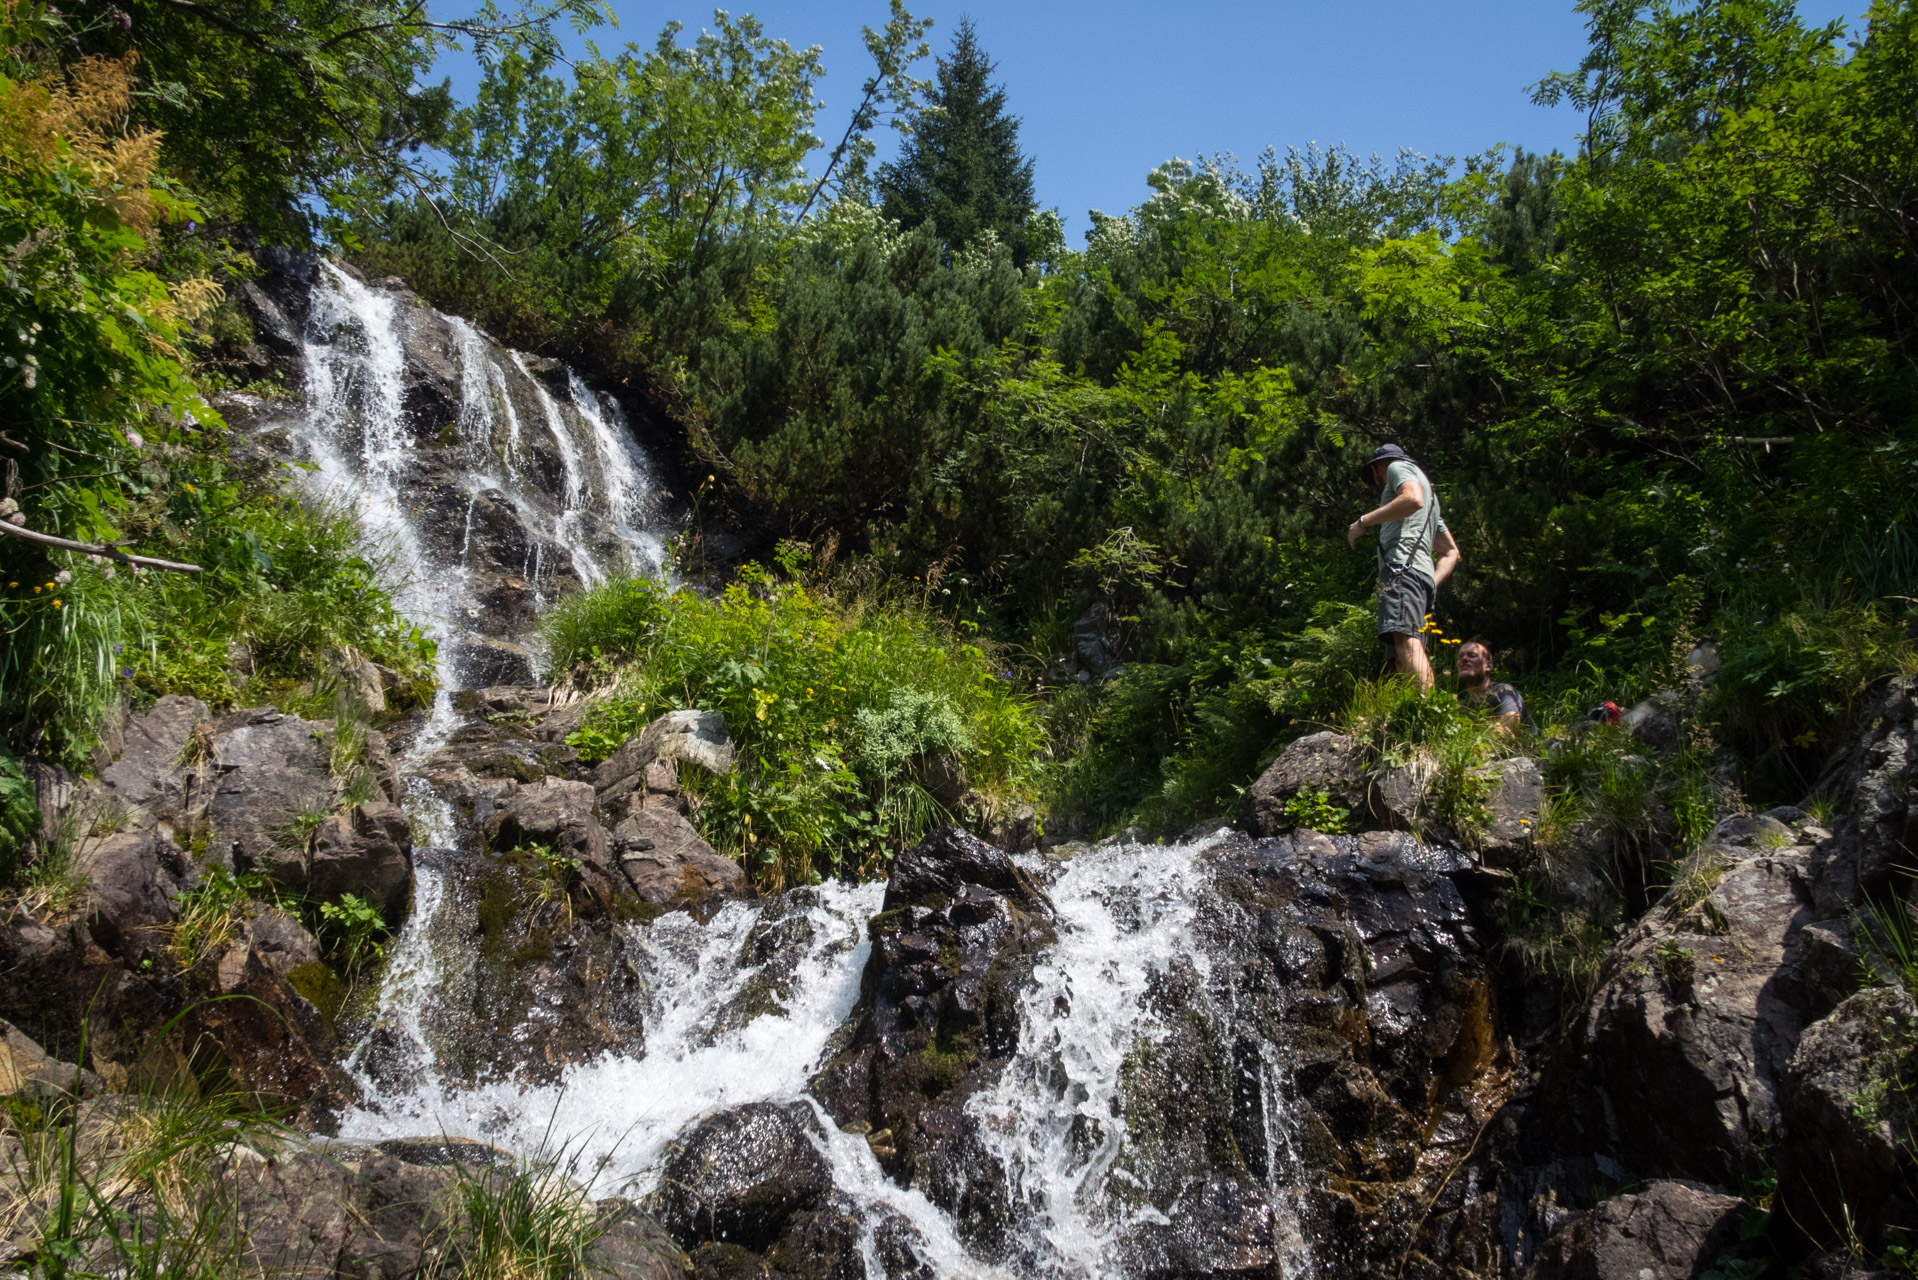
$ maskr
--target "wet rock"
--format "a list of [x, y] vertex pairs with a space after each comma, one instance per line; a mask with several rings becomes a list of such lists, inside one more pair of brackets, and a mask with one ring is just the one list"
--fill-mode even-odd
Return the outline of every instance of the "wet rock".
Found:
[[213, 722], [208, 762], [211, 773], [205, 816], [211, 832], [211, 849], [219, 860], [242, 870], [280, 868], [302, 860], [300, 826], [303, 816], [332, 810], [335, 788], [320, 737], [328, 727], [264, 707], [234, 713]]
[[1701, 1275], [1713, 1260], [1739, 1241], [1740, 1228], [1750, 1210], [1742, 1200], [1695, 1183], [1659, 1180], [1638, 1192], [1614, 1197], [1575, 1217], [1548, 1240], [1525, 1276], [1527, 1280], [1688, 1280]]
[[694, 1248], [708, 1242], [719, 1242], [762, 1251], [776, 1241], [791, 1215], [817, 1206], [832, 1189], [831, 1173], [812, 1136], [818, 1124], [810, 1108], [802, 1104], [754, 1103], [706, 1118], [678, 1141], [678, 1149], [667, 1161], [650, 1207], [660, 1222], [684, 1248]]
[[99, 1078], [92, 1072], [50, 1056], [34, 1041], [11, 1023], [0, 1019], [0, 1097], [36, 1099], [98, 1091], [100, 1085]]
[[942, 827], [896, 857], [889, 879], [883, 909], [888, 910], [909, 903], [925, 905], [936, 899], [949, 898], [967, 886], [982, 888], [1002, 896], [1019, 909], [1028, 913], [1049, 914], [1050, 908], [1041, 889], [1002, 850], [954, 827]]
[[1821, 1244], [1842, 1244], [1853, 1234], [1875, 1245], [1887, 1223], [1909, 1230], [1918, 1226], [1918, 1209], [1899, 1174], [1903, 1141], [1911, 1120], [1905, 1074], [1910, 1054], [1918, 1043], [1918, 1006], [1900, 986], [1886, 986], [1859, 992], [1805, 1030], [1778, 1090], [1784, 1137], [1778, 1153], [1780, 1203], [1790, 1224]]
[[619, 866], [641, 900], [651, 904], [698, 905], [715, 898], [744, 897], [749, 891], [745, 875], [739, 864], [716, 853], [675, 809], [655, 807], [636, 810], [616, 827], [612, 836]]
[[[642, 941], [624, 923], [634, 913], [609, 908], [586, 880], [595, 871], [528, 853], [487, 854], [423, 849], [420, 860], [437, 869], [444, 899], [431, 924], [430, 944], [468, 957], [460, 980], [443, 988], [423, 1013], [441, 1070], [461, 1080], [551, 1083], [569, 1066], [617, 1050], [637, 1055], [645, 1048], [652, 965]], [[366, 1072], [383, 1088], [406, 1090], [416, 1087], [417, 1063], [406, 1043], [375, 1025], [363, 1060]]]
[[462, 680], [470, 684], [531, 684], [534, 673], [534, 657], [532, 651], [523, 645], [506, 640], [485, 636], [466, 636], [453, 646], [452, 656], [455, 669]]
[[1003, 851], [955, 828], [941, 828], [895, 858], [882, 911], [869, 926], [873, 945], [847, 1047], [830, 1059], [812, 1084], [836, 1122], [890, 1137], [873, 1147], [888, 1173], [903, 1184], [920, 1187], [957, 1220], [962, 1235], [996, 1251], [1010, 1220], [1003, 1177], [979, 1138], [976, 1118], [965, 1110], [965, 1099], [995, 1080], [1021, 1044], [1019, 992], [1039, 951], [1054, 938], [1051, 903]]
[[1302, 737], [1289, 745], [1245, 792], [1240, 823], [1254, 835], [1273, 835], [1294, 825], [1284, 815], [1285, 804], [1302, 792], [1325, 792], [1333, 803], [1358, 812], [1366, 809], [1368, 788], [1362, 772], [1363, 758], [1358, 742], [1342, 734], [1326, 731]]
[[495, 849], [509, 849], [542, 846], [603, 868], [608, 866], [609, 843], [606, 833], [594, 816], [595, 793], [591, 784], [548, 777], [536, 785], [517, 788], [505, 799], [491, 836]]
[[296, 873], [290, 868], [274, 873], [277, 881], [316, 901], [335, 902], [348, 892], [372, 904], [392, 923], [403, 918], [412, 877], [412, 839], [410, 822], [401, 807], [386, 801], [370, 801], [331, 815], [316, 831], [311, 852]]

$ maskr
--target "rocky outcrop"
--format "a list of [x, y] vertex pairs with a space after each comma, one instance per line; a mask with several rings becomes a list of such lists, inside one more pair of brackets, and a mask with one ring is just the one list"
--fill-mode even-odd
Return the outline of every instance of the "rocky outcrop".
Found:
[[1750, 820], [1733, 820], [1706, 844], [1672, 890], [1614, 949], [1564, 1055], [1564, 1089], [1576, 1127], [1565, 1134], [1567, 1144], [1597, 1151], [1638, 1176], [1676, 1176], [1735, 1186], [1750, 1167], [1755, 1146], [1779, 1126], [1778, 1089], [1805, 1027], [1842, 1001], [1856, 978], [1828, 955], [1834, 936], [1816, 928], [1810, 849], [1776, 843], [1787, 839]]
[[410, 820], [399, 806], [384, 800], [363, 803], [333, 814], [323, 822], [312, 838], [310, 850], [298, 865], [286, 865], [277, 879], [312, 901], [333, 902], [350, 893], [376, 907], [394, 928], [403, 919], [412, 877], [412, 837]]
[[1004, 1229], [1003, 1178], [994, 1175], [964, 1102], [996, 1077], [1020, 1045], [1019, 989], [1038, 951], [1054, 938], [1051, 907], [1043, 891], [999, 849], [955, 828], [941, 828], [895, 858], [883, 907], [870, 926], [872, 949], [848, 1046], [827, 1062], [812, 1086], [838, 1124], [863, 1132], [883, 1168], [900, 1183], [921, 1188], [968, 1227], [984, 1234]]
[[1548, 1240], [1525, 1275], [1528, 1280], [1693, 1280], [1739, 1242], [1741, 1225], [1753, 1212], [1741, 1199], [1695, 1183], [1661, 1180], [1637, 1192], [1618, 1196], [1576, 1216]]
[[1789, 1221], [1815, 1240], [1841, 1239], [1854, 1232], [1876, 1247], [1888, 1225], [1909, 1232], [1918, 1228], [1918, 1205], [1900, 1171], [1909, 1153], [1900, 1148], [1912, 1125], [1910, 1056], [1918, 1042], [1918, 1006], [1902, 987], [1888, 986], [1858, 992], [1804, 1032], [1782, 1078], [1779, 1099], [1782, 1127], [1780, 1203]]
[[12, 1024], [0, 1019], [0, 1098], [14, 1098], [32, 1101], [71, 1096], [99, 1090], [100, 1080], [95, 1074], [71, 1063], [63, 1062], [46, 1053], [38, 1044]]
[[749, 896], [751, 890], [740, 864], [715, 852], [675, 808], [645, 807], [635, 810], [613, 830], [613, 844], [619, 867], [639, 898], [648, 904], [702, 907], [725, 899]]
[[265, 707], [236, 712], [212, 721], [203, 755], [192, 764], [205, 778], [204, 820], [210, 836], [210, 851], [222, 864], [287, 880], [293, 888], [303, 873], [304, 839], [300, 831], [307, 815], [323, 816], [333, 810], [336, 788], [320, 738], [331, 728]]
[[1362, 814], [1369, 806], [1369, 784], [1364, 775], [1362, 748], [1353, 738], [1331, 731], [1323, 731], [1292, 741], [1245, 792], [1241, 813], [1242, 825], [1254, 835], [1275, 835], [1297, 825], [1285, 816], [1285, 805], [1302, 793], [1324, 793], [1332, 803]]
[[1817, 845], [1809, 875], [1818, 913], [1823, 916], [1841, 915], [1869, 895], [1885, 895], [1898, 874], [1910, 876], [1914, 850], [1918, 850], [1918, 797], [1913, 794], [1918, 771], [1918, 677], [1890, 681], [1875, 692], [1858, 717], [1865, 731], [1841, 752], [1820, 780], [1819, 790], [1844, 797], [1833, 825], [1833, 837]]

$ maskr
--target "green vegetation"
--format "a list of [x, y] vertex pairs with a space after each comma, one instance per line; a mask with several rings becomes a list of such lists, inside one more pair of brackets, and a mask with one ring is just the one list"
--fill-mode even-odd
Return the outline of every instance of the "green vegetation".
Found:
[[6, 1109], [0, 1127], [8, 1139], [9, 1158], [0, 1169], [0, 1221], [33, 1274], [57, 1280], [113, 1275], [144, 1278], [230, 1276], [250, 1271], [247, 1238], [239, 1210], [240, 1188], [222, 1174], [235, 1147], [273, 1141], [277, 1127], [245, 1098], [188, 1085], [122, 1096], [105, 1108], [95, 1104], [82, 1121], [80, 1100], [62, 1095]]
[[[1537, 883], [1612, 877], [1631, 906], [1668, 886], [1721, 803], [1717, 757], [1736, 755], [1750, 800], [1801, 800], [1871, 682], [1917, 663], [1913, 399], [1918, 393], [1910, 189], [1918, 4], [1877, 0], [1858, 43], [1801, 22], [1789, 0], [1582, 1], [1593, 39], [1580, 67], [1539, 81], [1538, 99], [1576, 103], [1589, 124], [1575, 154], [1373, 159], [1313, 148], [1161, 164], [1137, 208], [1097, 217], [1082, 248], [1060, 244], [979, 35], [963, 24], [925, 81], [928, 23], [891, 0], [843, 137], [815, 138], [823, 62], [745, 15], [566, 61], [552, 24], [594, 20], [586, 0], [438, 24], [405, 5], [140, 4], [123, 23], [20, 5], [0, 30], [0, 242], [17, 246], [0, 277], [0, 398], [19, 475], [3, 497], [34, 529], [202, 565], [188, 577], [0, 539], [0, 724], [9, 748], [84, 764], [102, 712], [129, 690], [325, 709], [335, 655], [353, 650], [422, 695], [432, 647], [393, 607], [345, 515], [299, 504], [281, 478], [237, 466], [201, 393], [226, 384], [220, 354], [249, 336], [222, 290], [258, 269], [243, 247], [312, 237], [500, 335], [649, 393], [682, 424], [704, 475], [698, 517], [814, 548], [832, 583], [750, 574], [720, 598], [613, 583], [563, 605], [546, 624], [559, 663], [617, 666], [620, 686], [575, 742], [595, 758], [661, 708], [724, 709], [745, 756], [738, 774], [695, 781], [705, 830], [772, 881], [868, 869], [956, 802], [943, 761], [987, 796], [1030, 794], [1079, 829], [1172, 831], [1224, 813], [1287, 740], [1331, 723], [1358, 731], [1378, 765], [1422, 761], [1430, 818], [1467, 842], [1482, 838], [1490, 767], [1510, 748], [1465, 707], [1384, 684], [1366, 600], [1372, 558], [1341, 535], [1365, 494], [1352, 464], [1381, 439], [1402, 442], [1434, 475], [1465, 556], [1432, 619], [1437, 650], [1482, 633], [1553, 743]], [[1566, 732], [1588, 707], [1674, 692], [1669, 758], [1609, 730]], [[467, 104], [418, 78], [451, 39], [481, 51], [481, 83]], [[1724, 661], [1709, 688], [1687, 682], [1683, 656], [1711, 637]], [[903, 129], [900, 158], [873, 170], [873, 131]], [[344, 728], [335, 768], [365, 794]]]
[[[965, 785], [987, 796], [1013, 799], [1030, 788], [1040, 735], [1034, 710], [990, 649], [953, 638], [921, 609], [748, 568], [738, 583], [715, 595], [638, 580], [614, 581], [567, 599], [546, 615], [545, 635], [556, 664], [596, 663], [618, 681], [572, 741], [590, 759], [604, 755], [666, 710], [693, 708], [722, 711], [740, 754], [735, 772], [717, 777], [687, 768], [681, 778], [697, 794], [699, 826], [717, 847], [739, 856], [767, 882], [805, 882], [836, 872], [872, 872], [895, 849], [915, 839], [957, 803], [949, 762], [963, 767]], [[800, 558], [789, 549], [783, 558], [796, 570]]]
[[[281, 695], [312, 680], [324, 649], [350, 643], [417, 678], [431, 658], [430, 646], [395, 615], [369, 564], [355, 552], [349, 520], [304, 509], [275, 475], [246, 474], [229, 460], [222, 423], [199, 393], [218, 376], [198, 363], [223, 291], [210, 272], [244, 273], [251, 265], [216, 242], [183, 238], [205, 213], [165, 169], [160, 136], [142, 112], [170, 99], [141, 89], [139, 73], [165, 69], [127, 56], [70, 55], [111, 34], [43, 7], [22, 5], [0, 23], [0, 238], [15, 246], [0, 284], [0, 404], [9, 423], [5, 514], [34, 531], [201, 566], [199, 574], [160, 574], [123, 561], [0, 538], [0, 728], [11, 747], [82, 764], [102, 714], [135, 683], [146, 692], [190, 691], [223, 705], [243, 696]], [[247, 650], [254, 674], [244, 681], [231, 673], [236, 646]]]

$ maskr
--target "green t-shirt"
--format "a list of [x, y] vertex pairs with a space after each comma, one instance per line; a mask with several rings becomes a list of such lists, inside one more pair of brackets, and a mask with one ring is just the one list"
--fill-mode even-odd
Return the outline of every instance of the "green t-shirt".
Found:
[[1404, 482], [1416, 480], [1424, 497], [1424, 507], [1402, 520], [1390, 521], [1380, 526], [1378, 561], [1381, 580], [1401, 571], [1410, 571], [1430, 582], [1437, 581], [1431, 552], [1436, 534], [1447, 529], [1442, 516], [1438, 497], [1428, 477], [1414, 462], [1396, 461], [1389, 465], [1378, 505], [1383, 506], [1393, 500]]

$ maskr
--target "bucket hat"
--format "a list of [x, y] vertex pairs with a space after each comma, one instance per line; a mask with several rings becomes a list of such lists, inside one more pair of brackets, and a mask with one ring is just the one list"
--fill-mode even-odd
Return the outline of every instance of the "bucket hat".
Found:
[[1371, 456], [1357, 467], [1361, 478], [1372, 465], [1382, 462], [1413, 461], [1402, 448], [1394, 443], [1386, 443], [1378, 447]]

